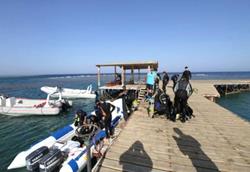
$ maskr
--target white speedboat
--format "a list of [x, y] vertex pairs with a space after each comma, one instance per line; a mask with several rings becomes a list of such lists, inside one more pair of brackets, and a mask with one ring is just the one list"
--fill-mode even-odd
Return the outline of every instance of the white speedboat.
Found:
[[0, 96], [0, 114], [15, 116], [19, 116], [38, 115], [56, 115], [60, 113], [63, 110], [67, 109], [68, 107], [72, 106], [72, 102], [67, 101], [61, 98], [61, 95], [58, 100], [50, 100], [51, 94], [49, 94], [46, 99], [34, 99], [20, 98], [12, 97]]
[[52, 93], [57, 91], [58, 93], [51, 95], [54, 97], [59, 97], [59, 94], [63, 95], [62, 96], [62, 98], [72, 99], [87, 98], [96, 98], [96, 95], [94, 91], [92, 91], [92, 85], [89, 85], [86, 90], [82, 89], [72, 89], [68, 88], [54, 87], [49, 87], [47, 86], [41, 87], [41, 91], [42, 91], [48, 94]]
[[[27, 150], [19, 153], [14, 159], [8, 167], [8, 169], [13, 169], [25, 167], [30, 171], [37, 170], [39, 169], [43, 171], [51, 171], [57, 169], [61, 172], [79, 172], [86, 166], [87, 162], [87, 149], [86, 145], [80, 145], [80, 142], [76, 141], [73, 141], [73, 139], [76, 135], [78, 129], [72, 124], [60, 129], [54, 133], [50, 136], [34, 145]], [[123, 111], [122, 98], [110, 103], [116, 107], [112, 114], [112, 127], [116, 127], [120, 121], [123, 117]], [[90, 150], [91, 156], [99, 146], [100, 141], [104, 139], [106, 134], [104, 129], [98, 129], [95, 133], [90, 142]]]

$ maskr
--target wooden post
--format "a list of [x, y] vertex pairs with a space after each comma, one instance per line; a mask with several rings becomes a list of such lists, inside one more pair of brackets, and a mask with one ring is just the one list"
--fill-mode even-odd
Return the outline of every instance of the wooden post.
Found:
[[100, 81], [100, 66], [98, 66], [98, 76], [97, 74], [98, 82], [98, 90], [101, 84]]
[[131, 70], [131, 79], [134, 83], [134, 67], [132, 67]]
[[140, 69], [138, 69], [138, 79], [140, 83]]
[[117, 69], [115, 65], [114, 68], [114, 77], [116, 78]]
[[122, 86], [126, 85], [125, 84], [125, 70], [123, 65], [122, 67]]
[[149, 64], [148, 66], [148, 72], [152, 71], [151, 70], [151, 68]]

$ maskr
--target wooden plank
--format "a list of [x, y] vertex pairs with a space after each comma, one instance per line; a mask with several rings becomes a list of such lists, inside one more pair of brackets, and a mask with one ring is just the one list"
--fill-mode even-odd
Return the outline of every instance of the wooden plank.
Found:
[[[155, 171], [159, 170], [172, 171], [183, 171], [187, 172], [192, 171], [232, 171], [250, 171], [250, 123], [237, 116], [228, 110], [209, 100], [203, 97], [204, 94], [217, 95], [216, 91], [213, 87], [213, 83], [224, 83], [221, 81], [192, 81], [193, 87], [198, 89], [198, 93], [193, 93], [189, 100], [189, 104], [194, 110], [195, 117], [185, 123], [178, 122], [172, 122], [163, 117], [158, 117], [153, 119], [148, 117], [146, 109], [147, 105], [144, 101], [140, 105], [139, 110], [132, 115], [116, 141], [107, 153], [106, 157], [100, 167], [104, 169], [111, 169], [123, 171], [146, 171], [150, 170]], [[167, 92], [171, 97], [172, 101], [174, 95], [169, 85]], [[143, 161], [145, 155], [149, 161]]]

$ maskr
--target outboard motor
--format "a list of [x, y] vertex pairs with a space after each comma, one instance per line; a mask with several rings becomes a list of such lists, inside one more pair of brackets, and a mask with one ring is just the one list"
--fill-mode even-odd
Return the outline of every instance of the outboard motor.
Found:
[[26, 158], [26, 166], [28, 171], [35, 171], [39, 170], [39, 162], [45, 155], [49, 153], [49, 151], [48, 147], [44, 146], [43, 146], [29, 154]]
[[62, 163], [64, 159], [62, 152], [58, 149], [52, 149], [47, 155], [43, 157], [39, 163], [39, 166], [40, 172], [51, 172], [59, 167]]

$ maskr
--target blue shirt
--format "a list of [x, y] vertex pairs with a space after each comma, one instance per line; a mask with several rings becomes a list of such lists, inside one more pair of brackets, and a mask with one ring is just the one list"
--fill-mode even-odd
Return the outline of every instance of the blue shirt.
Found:
[[155, 78], [157, 74], [155, 71], [154, 71], [147, 73], [147, 79], [146, 83], [152, 85], [154, 85], [155, 79]]

